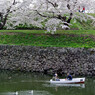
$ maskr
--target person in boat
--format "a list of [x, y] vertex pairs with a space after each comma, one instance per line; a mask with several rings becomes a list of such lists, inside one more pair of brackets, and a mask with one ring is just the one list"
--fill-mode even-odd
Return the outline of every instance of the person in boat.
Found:
[[68, 80], [72, 80], [72, 77], [68, 72], [66, 80], [67, 79]]
[[59, 81], [58, 75], [59, 74], [55, 73], [52, 79], [56, 81]]

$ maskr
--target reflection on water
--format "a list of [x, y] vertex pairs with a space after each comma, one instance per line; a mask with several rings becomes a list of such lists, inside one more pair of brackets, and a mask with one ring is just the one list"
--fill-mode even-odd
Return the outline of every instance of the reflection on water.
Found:
[[86, 80], [85, 84], [50, 84], [49, 81], [51, 78], [52, 77], [47, 75], [36, 73], [31, 73], [27, 72], [29, 73], [16, 72], [4, 71], [0, 71], [0, 95], [95, 95], [95, 78], [86, 78]]
[[53, 95], [49, 93], [50, 92], [44, 91], [40, 91], [30, 90], [28, 91], [20, 91], [12, 92], [0, 93], [0, 95]]
[[49, 83], [51, 84], [43, 84], [43, 86], [48, 87], [63, 87], [61, 86], [70, 87], [78, 87], [85, 88], [85, 84], [55, 84]]

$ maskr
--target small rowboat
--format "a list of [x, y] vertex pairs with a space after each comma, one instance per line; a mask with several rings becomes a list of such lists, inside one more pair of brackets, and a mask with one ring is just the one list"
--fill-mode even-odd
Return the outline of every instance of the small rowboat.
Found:
[[84, 83], [85, 82], [85, 78], [73, 78], [72, 80], [62, 79], [56, 80], [52, 80], [51, 78], [50, 83], [63, 84], [73, 84], [80, 83]]

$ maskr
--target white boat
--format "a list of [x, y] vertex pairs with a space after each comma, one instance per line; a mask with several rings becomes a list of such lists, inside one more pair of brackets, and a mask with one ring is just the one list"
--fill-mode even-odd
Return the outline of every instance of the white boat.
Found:
[[72, 80], [62, 79], [56, 80], [52, 80], [51, 78], [50, 83], [63, 84], [73, 84], [80, 83], [84, 83], [85, 82], [85, 78], [73, 78]]

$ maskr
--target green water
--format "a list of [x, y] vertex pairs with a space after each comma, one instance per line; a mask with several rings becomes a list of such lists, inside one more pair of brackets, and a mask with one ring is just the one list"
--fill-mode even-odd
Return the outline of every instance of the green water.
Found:
[[49, 83], [49, 79], [52, 77], [47, 75], [36, 73], [28, 73], [16, 72], [4, 71], [0, 71], [0, 95], [95, 95], [95, 79], [93, 78], [86, 78], [86, 80], [85, 84], [70, 84], [72, 85], [68, 84], [67, 86], [67, 84], [63, 85], [62, 84], [54, 85]]

